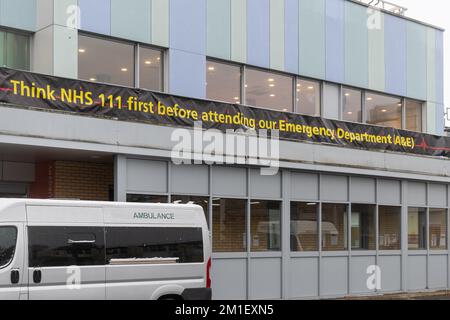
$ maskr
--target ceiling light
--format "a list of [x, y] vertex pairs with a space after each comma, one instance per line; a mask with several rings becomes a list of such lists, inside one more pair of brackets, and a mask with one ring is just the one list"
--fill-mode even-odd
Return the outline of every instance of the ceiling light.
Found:
[[234, 97], [234, 100], [239, 100], [239, 97]]
[[121, 68], [122, 73], [123, 72], [127, 72], [129, 70], [126, 68]]
[[382, 109], [381, 112], [386, 113], [388, 111], [386, 109]]
[[275, 87], [275, 84], [269, 84], [269, 87]]
[[268, 81], [269, 82], [273, 82], [276, 81], [272, 78], [269, 78]]
[[368, 97], [367, 100], [368, 101], [372, 101], [374, 99], [372, 97]]
[[314, 88], [314, 86], [309, 86], [308, 88], [309, 90], [313, 90]]
[[157, 60], [160, 61], [162, 59], [159, 57], [157, 57]]
[[281, 111], [286, 112], [289, 110], [287, 109], [286, 108]]
[[149, 65], [153, 63], [150, 61], [145, 61], [145, 64]]
[[81, 48], [77, 51], [79, 51], [79, 53], [84, 53], [87, 51], [85, 49]]
[[248, 88], [248, 86], [249, 85], [245, 84], [245, 88]]
[[275, 94], [270, 94], [270, 97], [275, 97]]
[[302, 90], [298, 89], [295, 91], [299, 92]]
[[215, 69], [215, 67], [211, 66], [209, 67], [208, 68], [209, 71], [214, 71]]
[[301, 87], [301, 84], [297, 84], [297, 87]]
[[353, 112], [350, 111], [346, 113], [349, 115], [353, 115]]
[[402, 106], [402, 103], [398, 103], [398, 106]]
[[345, 93], [345, 96], [348, 97], [350, 96], [350, 93]]
[[88, 80], [92, 81], [96, 81], [96, 78], [91, 78]]

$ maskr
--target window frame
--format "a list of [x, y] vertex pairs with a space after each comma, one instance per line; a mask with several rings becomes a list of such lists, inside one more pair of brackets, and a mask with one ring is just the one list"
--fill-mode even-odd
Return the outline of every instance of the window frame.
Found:
[[[167, 77], [166, 72], [166, 56], [167, 48], [151, 44], [147, 44], [142, 42], [136, 41], [131, 41], [124, 39], [112, 36], [106, 35], [100, 35], [96, 33], [91, 32], [82, 30], [78, 30], [78, 36], [81, 36], [93, 38], [133, 46], [133, 65], [134, 71], [133, 86], [128, 86], [118, 85], [122, 87], [134, 89], [140, 89], [154, 92], [159, 93], [166, 93], [166, 87], [167, 89], [166, 80]], [[144, 89], [140, 88], [140, 56], [139, 51], [140, 47], [158, 51], [161, 53], [161, 91], [155, 90]], [[105, 83], [97, 81], [96, 84], [113, 85], [113, 86], [118, 84]], [[78, 77], [79, 80], [89, 82], [89, 80], [83, 80]]]
[[16, 232], [15, 242], [14, 253], [12, 257], [8, 263], [2, 266], [1, 264], [0, 266], [0, 270], [2, 270], [8, 268], [13, 262], [15, 258], [17, 250], [17, 246], [19, 237], [19, 230], [17, 226], [13, 225], [0, 225], [0, 228], [11, 228], [15, 230]]

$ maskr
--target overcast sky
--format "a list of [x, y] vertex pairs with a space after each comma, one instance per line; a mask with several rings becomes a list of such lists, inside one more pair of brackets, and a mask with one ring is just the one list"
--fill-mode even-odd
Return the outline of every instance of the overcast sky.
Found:
[[[418, 19], [443, 28], [446, 29], [444, 42], [445, 76], [445, 84], [444, 88], [445, 92], [445, 103], [447, 108], [450, 107], [450, 86], [449, 88], [450, 80], [450, 50], [448, 49], [450, 44], [450, 0], [387, 0], [389, 1], [408, 8], [407, 16]], [[450, 121], [447, 121], [447, 126], [450, 126]]]

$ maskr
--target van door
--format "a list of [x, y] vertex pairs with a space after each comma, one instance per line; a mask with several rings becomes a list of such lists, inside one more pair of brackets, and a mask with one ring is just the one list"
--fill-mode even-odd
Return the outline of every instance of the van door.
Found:
[[29, 254], [29, 267], [28, 271], [29, 283], [29, 300], [105, 300], [105, 260], [104, 227], [78, 226], [28, 226]]
[[21, 296], [21, 292], [26, 292], [27, 283], [26, 272], [24, 272], [24, 225], [20, 223], [13, 223], [9, 224], [0, 224], [0, 300], [19, 300]]

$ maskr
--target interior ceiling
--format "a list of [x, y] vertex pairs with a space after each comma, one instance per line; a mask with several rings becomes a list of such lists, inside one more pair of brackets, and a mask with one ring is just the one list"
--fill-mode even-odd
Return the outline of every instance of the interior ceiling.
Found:
[[22, 162], [33, 163], [58, 160], [56, 161], [74, 161], [95, 162], [108, 163], [113, 162], [113, 155], [108, 153], [72, 150], [68, 149], [61, 149], [44, 147], [11, 145], [7, 144], [0, 144], [0, 161], [5, 161]]

